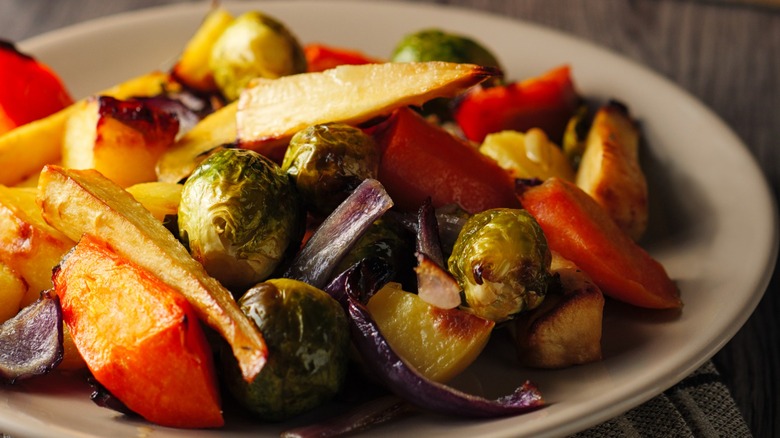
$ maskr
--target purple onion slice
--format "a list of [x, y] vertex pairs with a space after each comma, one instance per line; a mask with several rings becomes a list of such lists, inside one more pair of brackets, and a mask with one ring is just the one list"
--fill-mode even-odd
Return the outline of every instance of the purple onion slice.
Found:
[[294, 259], [283, 276], [302, 281], [319, 288], [325, 287], [342, 258], [354, 245], [372, 223], [392, 207], [393, 202], [379, 181], [372, 179], [366, 179], [330, 214], [314, 233]]
[[544, 402], [540, 392], [531, 382], [526, 381], [510, 395], [492, 400], [462, 392], [449, 386], [432, 381], [421, 375], [396, 354], [379, 331], [378, 327], [366, 308], [357, 297], [366, 292], [354, 289], [366, 284], [359, 265], [346, 271], [331, 283], [327, 290], [344, 305], [350, 317], [350, 325], [352, 340], [368, 368], [396, 395], [421, 409], [447, 415], [476, 418], [492, 418], [522, 414], [542, 407]]
[[64, 354], [62, 313], [59, 298], [52, 292], [43, 292], [40, 299], [22, 309], [17, 315], [0, 325], [0, 380], [12, 384], [17, 381], [48, 373], [60, 363]]

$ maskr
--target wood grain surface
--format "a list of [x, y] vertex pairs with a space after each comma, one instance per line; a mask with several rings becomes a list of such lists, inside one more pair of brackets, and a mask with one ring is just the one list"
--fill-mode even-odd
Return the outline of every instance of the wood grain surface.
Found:
[[[474, 8], [545, 25], [580, 37], [618, 52], [667, 77], [687, 90], [715, 111], [745, 142], [758, 160], [776, 196], [780, 188], [780, 8], [771, 7], [775, 0], [754, 3], [718, 1], [642, 0], [432, 0], [428, 2]], [[754, 314], [742, 329], [714, 359], [754, 435], [758, 437], [780, 437], [780, 406], [777, 395], [780, 391], [780, 303], [776, 270], [769, 288]], [[64, 26], [115, 13], [178, 1], [132, 0], [79, 0], [59, 1], [37, 0], [0, 0], [0, 38], [17, 41]], [[739, 178], [739, 175], [723, 175], [722, 178]], [[736, 254], [734, 263], [740, 263]]]

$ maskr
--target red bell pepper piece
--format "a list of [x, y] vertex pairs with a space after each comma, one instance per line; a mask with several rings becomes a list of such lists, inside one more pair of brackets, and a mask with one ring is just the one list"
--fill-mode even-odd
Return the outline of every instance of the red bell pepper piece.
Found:
[[16, 127], [50, 115], [71, 104], [73, 101], [59, 77], [47, 66], [28, 55], [19, 52], [12, 43], [0, 41], [0, 135]]
[[456, 203], [463, 209], [472, 213], [495, 207], [520, 207], [514, 191], [514, 182], [507, 172], [471, 145], [428, 121], [409, 108], [403, 108], [396, 111], [381, 129], [374, 133], [382, 153], [378, 177], [398, 208], [408, 211], [417, 211], [426, 198], [430, 196], [434, 207]]
[[517, 82], [487, 88], [475, 87], [460, 100], [455, 111], [454, 118], [468, 139], [481, 143], [488, 134], [505, 130], [524, 132], [531, 128], [540, 128], [554, 141], [560, 144], [567, 123], [578, 107], [581, 99], [574, 87], [569, 66], [563, 66], [552, 70], [539, 77]]
[[304, 52], [307, 62], [308, 68], [308, 72], [319, 72], [333, 68], [340, 65], [357, 65], [382, 62], [381, 60], [370, 57], [358, 51], [354, 50], [330, 46], [317, 43], [312, 43], [304, 46]]
[[677, 308], [682, 306], [677, 287], [667, 274], [663, 266], [623, 232], [599, 205], [586, 193], [572, 183], [556, 178], [550, 178], [540, 185], [520, 189], [519, 197], [523, 206], [537, 221], [545, 233], [549, 248], [574, 263], [589, 275], [605, 294], [616, 299], [639, 307], [660, 309]]

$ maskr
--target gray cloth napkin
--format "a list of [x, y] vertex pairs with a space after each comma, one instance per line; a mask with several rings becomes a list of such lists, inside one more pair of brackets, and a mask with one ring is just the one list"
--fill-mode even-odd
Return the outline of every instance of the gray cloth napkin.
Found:
[[575, 434], [571, 438], [663, 437], [708, 437], [747, 438], [753, 436], [729, 392], [712, 362], [708, 362], [689, 376], [663, 393], [626, 413], [585, 431]]

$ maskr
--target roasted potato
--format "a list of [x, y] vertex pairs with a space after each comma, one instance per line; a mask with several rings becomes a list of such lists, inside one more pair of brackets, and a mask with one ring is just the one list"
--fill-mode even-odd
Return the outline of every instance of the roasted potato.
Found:
[[557, 291], [550, 291], [541, 306], [529, 312], [523, 313], [513, 322], [513, 326], [519, 360], [525, 366], [541, 368], [560, 368], [597, 361], [602, 359], [601, 343], [604, 297], [599, 289], [584, 272], [578, 269], [574, 264], [554, 253], [551, 271], [559, 276], [561, 289]]
[[576, 176], [576, 184], [593, 198], [606, 210], [611, 218], [634, 240], [639, 240], [647, 227], [648, 215], [648, 190], [645, 176], [640, 166], [638, 154], [639, 140], [639, 130], [637, 124], [631, 117], [626, 107], [616, 102], [611, 102], [597, 111], [585, 142], [585, 147]]

